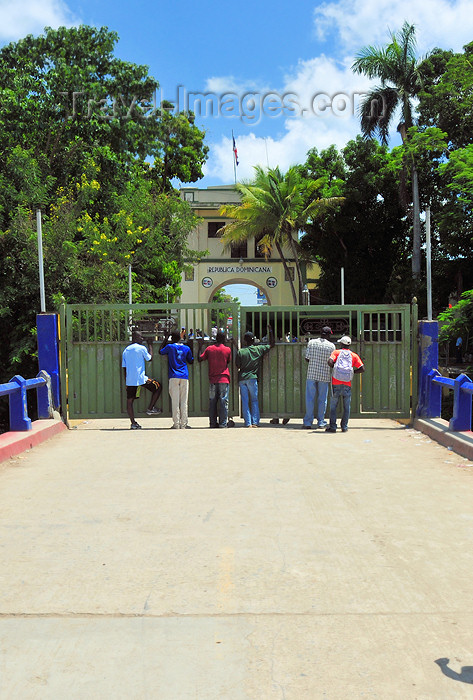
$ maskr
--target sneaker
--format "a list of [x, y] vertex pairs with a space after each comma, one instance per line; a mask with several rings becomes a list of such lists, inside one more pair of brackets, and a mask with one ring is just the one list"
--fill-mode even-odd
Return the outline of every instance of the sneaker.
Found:
[[133, 423], [130, 426], [131, 431], [132, 430], [137, 430], [142, 428], [143, 427], [136, 422]]
[[147, 415], [157, 415], [162, 413], [162, 409], [160, 408], [153, 407], [152, 409], [149, 409], [146, 411]]
[[329, 426], [325, 428], [325, 432], [336, 433], [336, 428], [333, 428]]
[[185, 426], [181, 426], [181, 429], [191, 429], [192, 426], [188, 425], [183, 425]]
[[328, 424], [327, 422], [324, 422], [317, 424], [317, 428], [325, 428]]

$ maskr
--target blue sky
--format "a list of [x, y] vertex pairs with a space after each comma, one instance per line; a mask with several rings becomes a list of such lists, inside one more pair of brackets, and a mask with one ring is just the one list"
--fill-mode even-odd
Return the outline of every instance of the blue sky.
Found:
[[225, 3], [160, 0], [127, 2], [123, 0], [80, 0], [76, 2], [61, 0], [0, 0], [0, 45], [19, 39], [29, 33], [39, 35], [45, 26], [69, 26], [80, 23], [108, 27], [120, 36], [115, 53], [122, 59], [149, 66], [149, 71], [160, 83], [163, 97], [174, 102], [180, 85], [180, 94], [205, 93], [211, 96], [215, 114], [196, 110], [196, 123], [206, 130], [206, 142], [210, 149], [204, 177], [197, 187], [233, 183], [232, 130], [235, 134], [240, 164], [237, 171], [238, 180], [251, 178], [254, 164], [280, 166], [283, 171], [295, 163], [304, 162], [308, 149], [315, 147], [320, 150], [332, 144], [342, 147], [360, 131], [356, 111], [359, 96], [370, 86], [365, 78], [353, 75], [350, 67], [356, 52], [365, 45], [383, 45], [389, 39], [389, 30], [397, 31], [405, 20], [417, 26], [419, 56], [438, 46], [460, 51], [463, 45], [473, 40], [473, 14], [470, 0], [358, 0], [297, 1], [282, 4], [262, 0]]

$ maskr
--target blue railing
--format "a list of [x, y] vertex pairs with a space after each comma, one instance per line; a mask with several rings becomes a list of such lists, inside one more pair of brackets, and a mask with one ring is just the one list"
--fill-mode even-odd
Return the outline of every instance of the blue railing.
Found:
[[442, 376], [437, 369], [431, 369], [427, 376], [427, 409], [425, 417], [434, 418], [441, 416], [442, 393], [443, 386], [453, 390], [454, 399], [453, 416], [450, 421], [449, 426], [450, 430], [455, 431], [467, 431], [471, 430], [472, 424], [472, 406], [473, 384], [472, 380], [465, 374], [461, 374], [454, 379]]
[[41, 419], [53, 417], [52, 408], [51, 379], [48, 373], [43, 370], [39, 372], [36, 378], [30, 379], [25, 379], [19, 375], [15, 375], [8, 383], [0, 384], [0, 396], [9, 395], [10, 431], [26, 431], [32, 429], [32, 422], [28, 415], [26, 390], [36, 388], [37, 392], [38, 417]]

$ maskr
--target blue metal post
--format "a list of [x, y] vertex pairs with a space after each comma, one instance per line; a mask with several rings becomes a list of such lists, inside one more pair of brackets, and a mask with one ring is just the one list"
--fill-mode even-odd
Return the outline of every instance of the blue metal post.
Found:
[[51, 385], [54, 408], [60, 407], [60, 380], [59, 357], [58, 320], [57, 314], [39, 314], [36, 316], [37, 326], [38, 352], [38, 358], [39, 370], [44, 370], [51, 376]]
[[[429, 399], [431, 381], [429, 375], [432, 369], [438, 369], [438, 321], [419, 321], [419, 374], [419, 393], [417, 409], [417, 415], [420, 417], [435, 417], [440, 416], [440, 410], [435, 416], [430, 413], [434, 406], [436, 407], [438, 402], [437, 392], [435, 390], [433, 398]], [[428, 406], [432, 401], [434, 401], [434, 405]]]
[[27, 406], [27, 394], [26, 389], [27, 383], [25, 379], [19, 375], [15, 375], [10, 381], [11, 383], [15, 383], [19, 386], [19, 391], [16, 391], [10, 395], [9, 405], [10, 417], [10, 431], [23, 431], [32, 429], [32, 420], [28, 417]]
[[454, 381], [454, 403], [453, 416], [450, 421], [449, 426], [450, 430], [455, 431], [471, 431], [472, 411], [472, 395], [461, 390], [462, 384], [471, 382], [470, 378], [464, 374], [460, 374]]

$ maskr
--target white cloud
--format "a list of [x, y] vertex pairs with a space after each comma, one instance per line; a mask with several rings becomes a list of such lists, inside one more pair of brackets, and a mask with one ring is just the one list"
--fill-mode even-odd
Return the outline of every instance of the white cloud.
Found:
[[206, 80], [205, 89], [206, 92], [212, 92], [219, 95], [229, 93], [244, 94], [248, 92], [265, 92], [269, 90], [268, 86], [262, 84], [258, 84], [254, 81], [250, 80], [245, 81], [236, 79], [234, 76], [214, 76], [216, 77], [211, 77]]
[[6, 42], [18, 40], [29, 34], [40, 34], [47, 25], [53, 28], [61, 26], [70, 26], [77, 23], [77, 19], [65, 3], [60, 0], [22, 0], [22, 2], [13, 2], [9, 0], [0, 0], [0, 42]]
[[473, 32], [473, 17], [470, 0], [402, 0], [398, 0], [395, 4], [390, 0], [340, 0], [336, 2], [325, 2], [314, 9], [314, 18], [316, 31], [320, 39], [337, 36], [345, 54], [355, 53], [365, 45], [384, 45], [389, 37], [389, 31], [397, 32], [405, 21], [415, 25], [419, 50], [422, 54], [435, 47], [451, 48], [457, 51], [461, 50], [462, 46], [472, 40]]
[[[237, 170], [237, 179], [252, 179], [254, 165], [279, 167], [284, 171], [293, 164], [304, 162], [309, 149], [314, 147], [321, 150], [333, 144], [341, 148], [359, 132], [359, 123], [357, 115], [358, 95], [366, 91], [369, 83], [363, 76], [355, 76], [352, 72], [348, 61], [342, 62], [323, 55], [316, 58], [300, 62], [292, 72], [285, 76], [282, 88], [272, 93], [277, 108], [271, 118], [267, 93], [258, 93], [251, 123], [243, 101], [240, 120], [231, 119], [227, 133], [233, 128], [236, 137], [240, 164]], [[234, 180], [232, 144], [230, 137], [225, 136], [217, 143], [211, 144], [210, 157], [204, 171], [207, 177], [228, 183]], [[269, 119], [280, 125], [280, 135], [263, 138], [248, 130], [248, 126], [256, 125], [265, 119], [264, 126], [269, 126]]]

